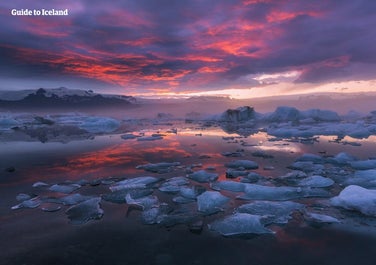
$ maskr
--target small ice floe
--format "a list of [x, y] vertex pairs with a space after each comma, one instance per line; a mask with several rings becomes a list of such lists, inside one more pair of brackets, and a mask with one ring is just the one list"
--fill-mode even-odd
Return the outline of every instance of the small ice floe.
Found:
[[123, 190], [120, 190], [105, 194], [102, 195], [102, 198], [106, 201], [122, 204], [122, 203], [126, 203], [125, 199], [128, 193], [132, 197], [130, 198], [136, 199], [147, 196], [153, 193], [153, 189], [135, 189], [131, 190], [125, 189], [121, 189]]
[[319, 164], [324, 162], [324, 161], [322, 157], [318, 155], [306, 153], [307, 154], [304, 154], [296, 159], [297, 163], [298, 161], [303, 162], [308, 162], [317, 163]]
[[274, 232], [264, 227], [262, 223], [262, 217], [255, 215], [244, 213], [237, 213], [220, 220], [218, 220], [208, 225], [209, 229], [213, 230], [219, 233], [224, 236], [248, 236], [256, 234], [271, 234]]
[[245, 184], [240, 182], [230, 181], [217, 181], [219, 182], [214, 182], [211, 184], [211, 188], [214, 190], [220, 191], [221, 190], [226, 190], [236, 192], [243, 192], [245, 188]]
[[41, 202], [41, 200], [37, 197], [36, 197], [26, 200], [23, 201], [17, 205], [11, 207], [12, 210], [24, 208], [36, 208], [40, 206]]
[[365, 215], [372, 216], [376, 217], [376, 190], [372, 190], [368, 189], [355, 185], [350, 185], [340, 192], [338, 196], [332, 198], [330, 201], [333, 206], [341, 207], [348, 210], [354, 210], [360, 212]]
[[221, 153], [222, 156], [231, 157], [240, 157], [244, 156], [244, 153], [242, 152], [225, 152]]
[[183, 197], [184, 196], [177, 196], [173, 198], [172, 197], [172, 201], [179, 204], [184, 204], [191, 203], [196, 201], [196, 199]]
[[257, 157], [266, 158], [264, 159], [269, 159], [274, 158], [274, 156], [266, 153], [266, 152], [262, 150], [258, 150], [254, 152], [252, 152], [252, 156]]
[[334, 164], [343, 165], [345, 165], [356, 160], [357, 159], [353, 156], [349, 154], [344, 152], [341, 152], [339, 153], [333, 157], [330, 157], [325, 160], [327, 160], [326, 162]]
[[281, 201], [301, 198], [310, 197], [328, 197], [331, 195], [328, 191], [318, 188], [308, 188], [294, 187], [282, 186], [278, 187], [257, 185], [258, 184], [251, 184], [245, 183], [245, 194], [236, 197], [240, 199], [251, 200], [264, 200]]
[[17, 195], [16, 198], [17, 201], [22, 201], [20, 202], [31, 199], [32, 198], [36, 196], [34, 196], [29, 194], [21, 193]]
[[195, 181], [203, 183], [206, 182], [216, 181], [218, 178], [218, 174], [214, 173], [210, 173], [205, 171], [206, 170], [200, 170], [188, 175], [188, 179], [189, 178]]
[[31, 186], [34, 188], [42, 187], [46, 187], [50, 185], [44, 182], [36, 182]]
[[176, 193], [180, 191], [181, 186], [187, 185], [189, 184], [189, 180], [187, 178], [183, 177], [174, 177], [169, 179], [160, 185], [159, 190], [159, 191], [169, 193]]
[[41, 210], [45, 212], [56, 212], [60, 210], [61, 210], [62, 207], [58, 205], [46, 205], [42, 207]]
[[340, 223], [340, 221], [336, 218], [328, 215], [313, 213], [309, 212], [305, 212], [304, 217], [307, 223], [315, 227], [321, 227], [322, 225], [336, 223]]
[[206, 191], [197, 197], [198, 211], [208, 215], [216, 213], [223, 210], [222, 207], [225, 204], [230, 200], [228, 197], [224, 196], [218, 192], [216, 191]]
[[226, 172], [226, 178], [236, 178], [240, 176], [246, 176], [250, 173], [248, 171], [242, 170], [227, 169]]
[[347, 185], [355, 185], [360, 186], [366, 188], [376, 188], [376, 169], [370, 169], [368, 170], [360, 170], [355, 172], [353, 177], [350, 177], [344, 181], [344, 184]]
[[166, 203], [162, 203], [157, 207], [153, 207], [149, 209], [143, 211], [141, 216], [141, 220], [143, 224], [156, 224], [158, 221], [158, 217], [161, 215], [166, 215], [172, 211], [171, 207], [167, 204]]
[[155, 173], [159, 173], [161, 174], [170, 172], [173, 168], [181, 165], [181, 163], [179, 162], [160, 162], [162, 163], [157, 163], [153, 164], [151, 163], [137, 166], [136, 169], [142, 169], [146, 171]]
[[316, 164], [310, 161], [297, 161], [299, 162], [294, 162], [289, 168], [296, 170], [299, 170], [305, 172], [313, 172], [317, 174], [320, 174], [324, 169], [324, 165], [320, 164]]
[[84, 224], [91, 220], [94, 220], [102, 218], [104, 211], [100, 208], [100, 204], [101, 198], [99, 197], [95, 197], [93, 198], [85, 201], [71, 207], [66, 210], [66, 213], [69, 219], [71, 224], [78, 225]]
[[361, 170], [374, 169], [376, 168], [376, 159], [370, 159], [368, 160], [354, 161], [350, 162], [351, 167], [357, 170]]
[[125, 134], [121, 135], [121, 137], [123, 140], [136, 139], [137, 137], [141, 137], [139, 135], [135, 135], [130, 133]]
[[68, 194], [82, 187], [78, 184], [53, 184], [49, 189], [50, 191], [64, 193]]
[[323, 188], [332, 186], [334, 183], [334, 181], [332, 179], [324, 177], [318, 175], [315, 175], [299, 180], [297, 184], [299, 186], [306, 187], [319, 188]]
[[195, 200], [197, 197], [198, 196], [206, 191], [205, 187], [201, 186], [194, 186], [190, 187], [182, 186], [180, 189], [179, 195], [180, 195], [185, 198], [190, 199], [191, 199]]
[[163, 138], [162, 136], [158, 134], [159, 135], [155, 134], [157, 135], [148, 136], [144, 136], [137, 138], [137, 141], [149, 141], [162, 140]]
[[143, 189], [148, 187], [148, 186], [160, 181], [160, 178], [153, 177], [151, 176], [141, 176], [143, 177], [139, 177], [123, 180], [115, 183], [115, 185], [109, 187], [111, 191], [127, 190], [138, 189]]
[[240, 182], [247, 183], [253, 183], [257, 182], [265, 177], [263, 177], [263, 176], [259, 174], [254, 172], [250, 172], [250, 173], [240, 179]]
[[142, 208], [142, 210], [146, 210], [149, 209], [153, 207], [157, 207], [159, 205], [159, 201], [157, 197], [153, 195], [149, 195], [145, 197], [143, 197], [136, 199], [132, 198], [130, 194], [128, 192], [125, 199], [127, 204], [138, 206]]
[[226, 167], [233, 168], [237, 168], [252, 169], [256, 169], [258, 168], [258, 164], [256, 162], [249, 160], [235, 160], [231, 162], [225, 164]]
[[193, 213], [186, 210], [176, 210], [176, 211], [166, 214], [159, 215], [157, 218], [157, 222], [158, 224], [166, 227], [170, 227], [181, 224], [191, 224], [198, 221], [198, 215]]
[[246, 213], [265, 217], [265, 222], [263, 223], [267, 223], [286, 224], [291, 218], [291, 214], [295, 211], [299, 211], [303, 210], [305, 206], [299, 203], [288, 201], [281, 202], [261, 201], [258, 201], [250, 203], [241, 205], [236, 211], [240, 213]]
[[79, 117], [79, 122], [78, 127], [87, 131], [87, 132], [94, 133], [105, 133], [112, 132], [119, 128], [120, 124], [120, 122], [116, 120], [111, 118], [103, 117], [87, 116], [89, 117]]
[[75, 193], [77, 194], [73, 194], [59, 198], [53, 198], [51, 197], [43, 199], [44, 202], [54, 203], [58, 204], [69, 205], [74, 205], [80, 203], [89, 199], [93, 198], [93, 196], [89, 196], [78, 194], [80, 193]]

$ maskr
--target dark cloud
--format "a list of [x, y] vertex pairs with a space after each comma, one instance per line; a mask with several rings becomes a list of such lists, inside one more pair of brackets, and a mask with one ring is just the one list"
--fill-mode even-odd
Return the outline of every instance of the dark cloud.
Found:
[[[376, 5], [375, 1], [279, 1], [216, 1], [212, 0], [204, 1], [157, 1], [151, 0], [125, 1], [115, 0], [110, 3], [101, 0], [31, 1], [14, 0], [0, 3], [0, 34], [1, 76], [19, 78], [22, 84], [36, 76], [52, 82], [57, 76], [62, 80], [80, 80], [80, 84], [87, 80], [107, 88], [123, 87], [137, 93], [164, 87], [174, 92], [228, 88], [249, 88], [259, 84], [249, 76], [260, 74], [269, 74], [294, 70], [302, 72], [295, 83], [322, 83], [335, 81], [375, 79], [376, 51], [376, 32], [373, 28], [376, 23], [374, 12]], [[9, 15], [11, 8], [69, 8], [71, 14], [67, 17], [13, 17]]]

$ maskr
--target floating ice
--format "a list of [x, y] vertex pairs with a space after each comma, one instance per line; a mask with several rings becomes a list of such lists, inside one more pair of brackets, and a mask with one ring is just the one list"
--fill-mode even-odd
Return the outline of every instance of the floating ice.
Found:
[[339, 121], [341, 120], [339, 116], [336, 112], [328, 110], [314, 109], [308, 109], [310, 110], [302, 111], [301, 114], [304, 118], [310, 118], [318, 122], [334, 122]]
[[188, 175], [188, 179], [189, 178], [195, 181], [203, 183], [204, 182], [209, 182], [214, 181], [218, 179], [218, 174], [214, 173], [210, 173], [205, 171], [206, 170], [200, 170]]
[[34, 198], [22, 201], [21, 203], [10, 208], [12, 209], [12, 210], [24, 208], [36, 208], [40, 206], [41, 202], [39, 198], [37, 197]]
[[111, 118], [101, 117], [89, 116], [91, 117], [82, 117], [82, 121], [78, 125], [78, 127], [87, 131], [91, 133], [103, 133], [112, 132], [119, 128], [120, 124], [117, 120]]
[[155, 135], [157, 136], [144, 136], [137, 138], [137, 141], [152, 141], [159, 140], [163, 139], [163, 137], [159, 135]]
[[17, 201], [23, 201], [28, 200], [34, 197], [35, 196], [28, 195], [30, 194], [21, 193], [17, 195], [16, 198]]
[[227, 167], [232, 168], [237, 168], [252, 169], [256, 169], [258, 168], [258, 164], [256, 162], [249, 160], [235, 160], [231, 162], [230, 162], [224, 165]]
[[49, 206], [45, 206], [41, 208], [42, 211], [47, 212], [55, 212], [61, 210], [62, 207], [57, 205], [47, 205]]
[[357, 159], [353, 156], [344, 152], [340, 152], [335, 156], [331, 158], [327, 158], [327, 162], [335, 164], [344, 165], [348, 164], [348, 163], [353, 161]]
[[71, 224], [78, 225], [84, 224], [91, 220], [98, 219], [102, 218], [104, 212], [100, 207], [100, 203], [101, 199], [100, 197], [97, 197], [90, 199], [73, 206], [67, 209], [66, 212], [67, 215], [70, 220]]
[[296, 159], [296, 161], [307, 162], [317, 163], [321, 163], [323, 162], [323, 158], [321, 156], [313, 154], [309, 154], [308, 153], [304, 154]]
[[181, 186], [189, 184], [189, 182], [187, 178], [183, 177], [174, 177], [167, 180], [167, 181], [160, 185], [159, 190], [163, 192], [170, 193], [176, 193], [180, 191]]
[[211, 185], [211, 188], [215, 190], [226, 190], [236, 192], [243, 192], [245, 188], [245, 184], [240, 182], [230, 181], [221, 181], [217, 182], [213, 182]]
[[78, 184], [54, 184], [48, 189], [51, 191], [57, 192], [64, 193], [68, 194], [82, 187]]
[[250, 172], [249, 174], [240, 179], [240, 182], [247, 183], [252, 183], [257, 182], [264, 177], [259, 174], [254, 172]]
[[256, 117], [256, 113], [253, 108], [248, 106], [243, 106], [245, 107], [240, 107], [236, 109], [229, 109], [224, 112], [219, 118], [220, 121], [231, 122], [243, 122], [257, 118]]
[[151, 163], [137, 166], [136, 168], [139, 169], [143, 169], [143, 170], [155, 173], [160, 173], [160, 174], [169, 172], [174, 168], [172, 167], [180, 166], [180, 162], [160, 162], [162, 163], [157, 163], [153, 164]]
[[159, 215], [157, 218], [157, 223], [166, 227], [171, 227], [180, 224], [185, 224], [194, 222], [197, 218], [197, 215], [195, 215], [191, 213], [173, 213], [171, 214], [166, 215], [168, 214]]
[[237, 213], [227, 217], [222, 220], [216, 221], [209, 225], [209, 229], [213, 230], [218, 232], [224, 236], [248, 236], [254, 234], [269, 234], [274, 232], [264, 227], [261, 221], [262, 218], [260, 216], [243, 213]]
[[347, 179], [344, 182], [345, 185], [357, 185], [366, 188], [376, 188], [376, 169], [371, 169], [367, 170], [363, 170], [357, 171], [354, 173], [354, 176]]
[[370, 159], [368, 160], [354, 161], [350, 162], [351, 167], [355, 169], [360, 170], [375, 169], [376, 167], [376, 159]]
[[306, 212], [305, 215], [305, 220], [312, 225], [315, 226], [323, 224], [337, 223], [341, 223], [340, 222], [337, 218], [327, 215], [314, 213]]
[[226, 171], [226, 177], [229, 178], [236, 178], [240, 176], [246, 176], [250, 173], [249, 172], [244, 170], [239, 170], [229, 169], [227, 170]]
[[302, 116], [298, 110], [297, 109], [293, 107], [283, 106], [278, 106], [275, 111], [267, 116], [266, 119], [267, 120], [271, 122], [279, 122], [294, 121], [298, 121]]
[[224, 196], [223, 195], [216, 191], [207, 191], [196, 197], [197, 198], [198, 210], [199, 211], [205, 214], [213, 214], [222, 210], [221, 206], [222, 206], [230, 200], [230, 199]]
[[368, 189], [358, 186], [354, 185], [350, 185], [343, 190], [341, 192], [338, 196], [334, 197], [330, 200], [333, 206], [341, 207], [350, 210], [355, 210], [367, 215], [376, 217], [376, 190], [372, 190]]
[[258, 185], [254, 184], [250, 184], [246, 183], [245, 186], [245, 194], [237, 197], [240, 199], [253, 200], [264, 200], [279, 201], [295, 199], [299, 198], [312, 197], [329, 197], [330, 193], [322, 189], [316, 188], [286, 187], [288, 186], [275, 187]]
[[308, 187], [317, 188], [321, 188], [333, 186], [334, 182], [332, 179], [323, 177], [318, 175], [314, 175], [303, 179], [297, 182], [298, 186]]
[[89, 199], [93, 198], [93, 196], [87, 196], [76, 193], [77, 194], [73, 194], [59, 198], [49, 198], [43, 199], [43, 201], [52, 203], [56, 203], [66, 205], [74, 205], [80, 203]]
[[180, 195], [185, 198], [192, 199], [196, 199], [198, 195], [199, 195], [206, 191], [206, 190], [204, 187], [200, 186], [186, 187], [184, 186], [180, 188]]
[[287, 223], [290, 218], [291, 220], [291, 214], [295, 211], [304, 209], [304, 205], [302, 204], [289, 201], [281, 202], [259, 201], [254, 202], [246, 204], [240, 206], [237, 210], [237, 212], [242, 213], [246, 213], [265, 217], [268, 223], [274, 223], [283, 224]]
[[132, 134], [124, 134], [122, 135], [121, 136], [121, 137], [123, 140], [134, 139], [140, 136]]
[[254, 152], [252, 152], [252, 156], [257, 157], [266, 158], [264, 159], [270, 158], [274, 158], [274, 156], [266, 153], [266, 152], [262, 150], [258, 150]]
[[41, 187], [45, 187], [50, 185], [44, 182], [36, 182], [31, 186], [35, 188]]
[[128, 194], [134, 199], [136, 199], [147, 196], [153, 193], [153, 190], [151, 189], [137, 189], [133, 190], [123, 189], [114, 192], [102, 195], [102, 198], [107, 201], [109, 201], [115, 203], [126, 203], [125, 199], [127, 194]]
[[153, 207], [142, 212], [141, 219], [144, 224], [156, 224], [158, 221], [158, 217], [161, 215], [165, 215], [172, 211], [171, 207], [167, 204], [166, 203], [162, 203], [158, 206], [160, 207]]
[[313, 162], [309, 161], [297, 161], [299, 162], [295, 162], [288, 168], [291, 168], [295, 170], [300, 170], [304, 172], [314, 172], [318, 174], [319, 174], [324, 170], [324, 166], [321, 164], [314, 164]]
[[153, 184], [161, 180], [158, 178], [150, 176], [141, 176], [143, 177], [138, 177], [124, 180], [117, 182], [116, 185], [111, 186], [110, 189], [112, 191], [124, 190], [129, 189], [127, 190], [134, 189], [141, 189], [145, 188], [149, 185]]
[[129, 204], [139, 206], [144, 210], [150, 209], [150, 208], [158, 206], [159, 204], [158, 198], [155, 196], [151, 195], [144, 197], [143, 197], [136, 199], [132, 198], [130, 194], [127, 194], [125, 198], [127, 204]]

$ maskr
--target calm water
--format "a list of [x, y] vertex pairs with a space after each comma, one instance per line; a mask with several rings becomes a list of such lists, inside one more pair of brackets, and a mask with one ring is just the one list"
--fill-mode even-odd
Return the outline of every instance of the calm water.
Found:
[[[343, 145], [329, 142], [335, 137], [320, 137], [319, 141], [313, 144], [279, 141], [268, 141], [268, 137], [264, 132], [244, 138], [226, 134], [219, 128], [197, 128], [180, 125], [177, 134], [167, 132], [163, 140], [144, 142], [133, 140], [122, 140], [119, 135], [98, 136], [90, 140], [75, 141], [67, 143], [9, 142], [0, 143], [0, 167], [2, 171], [0, 178], [0, 250], [0, 264], [248, 264], [375, 264], [376, 239], [374, 226], [361, 226], [353, 227], [329, 225], [314, 229], [303, 222], [298, 213], [287, 225], [281, 226], [274, 225], [270, 227], [276, 235], [263, 235], [248, 239], [234, 238], [225, 238], [214, 232], [207, 229], [207, 224], [232, 212], [237, 205], [244, 202], [233, 200], [224, 212], [203, 218], [204, 228], [201, 234], [193, 234], [184, 224], [168, 228], [152, 225], [141, 225], [139, 211], [132, 211], [127, 215], [127, 204], [115, 204], [101, 200], [101, 207], [104, 211], [104, 218], [79, 226], [70, 225], [64, 212], [67, 207], [52, 213], [34, 209], [10, 210], [17, 202], [15, 198], [20, 192], [29, 193], [37, 192], [30, 186], [38, 180], [53, 184], [66, 181], [89, 180], [106, 177], [129, 177], [150, 175], [165, 178], [186, 175], [185, 167], [194, 164], [202, 164], [200, 170], [213, 166], [220, 180], [226, 180], [224, 163], [238, 158], [223, 157], [221, 153], [244, 149], [244, 157], [240, 158], [253, 160], [259, 163], [260, 167], [256, 172], [271, 178], [283, 175], [291, 171], [287, 167], [299, 156], [304, 153], [332, 155], [344, 151], [363, 159], [375, 155], [376, 141], [374, 137], [364, 140], [357, 140], [362, 146]], [[142, 163], [181, 162], [182, 167], [165, 174], [150, 173], [134, 168]], [[100, 194], [108, 192], [108, 186], [86, 186], [78, 191], [83, 194]], [[152, 126], [144, 131], [147, 135], [157, 132], [165, 133], [169, 126]], [[262, 150], [274, 156], [271, 160], [250, 155], [257, 150]], [[155, 191], [156, 196], [170, 200], [169, 196]], [[2, 170], [11, 166], [15, 167], [16, 171], [11, 173]], [[273, 166], [275, 170], [263, 170], [264, 166]], [[223, 139], [223, 137], [234, 136], [234, 139]], [[229, 191], [223, 194], [232, 196]], [[308, 199], [299, 202], [309, 203]]]

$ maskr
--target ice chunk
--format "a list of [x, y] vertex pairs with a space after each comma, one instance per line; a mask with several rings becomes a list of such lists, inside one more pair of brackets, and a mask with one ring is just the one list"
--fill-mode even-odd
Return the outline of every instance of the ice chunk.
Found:
[[231, 162], [230, 162], [224, 165], [227, 167], [232, 168], [237, 168], [252, 169], [256, 169], [258, 168], [258, 164], [256, 162], [249, 160], [235, 160]]
[[328, 110], [314, 109], [308, 109], [310, 110], [303, 111], [302, 110], [301, 115], [306, 118], [310, 118], [318, 122], [332, 122], [339, 121], [341, 120], [339, 116], [336, 112]]
[[41, 202], [39, 198], [37, 197], [34, 198], [22, 201], [21, 203], [10, 208], [12, 209], [12, 210], [24, 208], [36, 208], [40, 206]]
[[16, 198], [17, 201], [23, 201], [28, 200], [36, 196], [32, 196], [28, 194], [22, 193], [21, 193], [17, 195]]
[[274, 122], [279, 122], [294, 121], [298, 121], [302, 116], [300, 112], [296, 108], [284, 106], [278, 106], [275, 111], [268, 116], [267, 117], [266, 119], [269, 121]]
[[299, 162], [295, 162], [289, 167], [295, 170], [300, 170], [304, 172], [314, 172], [318, 174], [322, 172], [324, 170], [324, 166], [320, 164], [314, 164], [313, 162], [309, 161], [297, 161]]
[[72, 192], [82, 187], [78, 184], [54, 184], [48, 189], [51, 191], [56, 192], [65, 193], [67, 194]]
[[250, 172], [250, 173], [242, 178], [241, 179], [240, 181], [244, 183], [251, 183], [258, 182], [261, 178], [262, 180], [263, 176], [254, 172]]
[[135, 168], [139, 169], [143, 169], [143, 170], [155, 173], [161, 173], [159, 174], [171, 172], [170, 171], [175, 167], [178, 166], [180, 166], [180, 162], [160, 162], [162, 163], [158, 163], [152, 164], [153, 163], [148, 164], [140, 165]]
[[185, 198], [192, 199], [196, 199], [196, 197], [206, 191], [206, 189], [204, 187], [200, 186], [186, 187], [184, 186], [180, 188], [180, 195]]
[[346, 185], [356, 185], [367, 188], [376, 188], [376, 169], [370, 169], [368, 170], [364, 170], [356, 171], [353, 177], [348, 178], [344, 183]]
[[213, 230], [218, 232], [224, 236], [248, 236], [254, 234], [264, 234], [273, 233], [272, 231], [264, 227], [261, 221], [261, 216], [253, 215], [245, 213], [237, 213], [227, 217], [222, 220], [216, 221], [209, 225], [209, 229]]
[[270, 158], [274, 158], [274, 156], [266, 153], [266, 152], [262, 150], [258, 150], [254, 152], [252, 152], [252, 156], [257, 157], [266, 158], [264, 159]]
[[57, 205], [48, 205], [41, 208], [41, 210], [45, 212], [55, 212], [61, 210], [62, 207]]
[[317, 188], [321, 188], [333, 186], [334, 182], [332, 179], [323, 177], [318, 175], [314, 175], [303, 179], [298, 182], [298, 186], [308, 187]]
[[354, 161], [350, 162], [351, 167], [357, 170], [361, 170], [374, 169], [376, 168], [376, 159], [370, 159], [368, 160]]
[[128, 133], [129, 134], [125, 134], [121, 135], [121, 137], [123, 140], [134, 139], [141, 136], [137, 135], [136, 135]]
[[188, 179], [189, 178], [195, 181], [200, 182], [209, 182], [214, 181], [218, 179], [218, 174], [214, 173], [210, 173], [205, 171], [206, 170], [200, 170], [188, 175]]
[[100, 204], [101, 198], [99, 197], [95, 197], [93, 198], [85, 201], [71, 207], [66, 210], [66, 214], [67, 214], [69, 219], [70, 219], [71, 224], [78, 225], [84, 224], [91, 220], [98, 219], [102, 218], [104, 211], [100, 208]]
[[80, 124], [78, 124], [78, 127], [87, 131], [91, 133], [103, 133], [112, 132], [119, 128], [120, 124], [117, 120], [111, 118], [101, 117], [89, 116], [91, 117], [82, 117], [82, 120]]
[[242, 170], [237, 170], [230, 169], [226, 170], [226, 178], [236, 178], [240, 176], [246, 176], [250, 173], [248, 171]]
[[302, 204], [289, 201], [281, 202], [259, 201], [255, 202], [242, 205], [237, 209], [237, 212], [242, 213], [246, 213], [255, 215], [264, 216], [268, 223], [274, 223], [283, 224], [287, 223], [290, 218], [291, 220], [291, 214], [295, 211], [304, 209], [304, 205]]
[[127, 204], [129, 204], [139, 206], [144, 210], [145, 210], [149, 209], [153, 207], [157, 207], [159, 204], [158, 198], [155, 196], [151, 195], [144, 197], [143, 197], [136, 199], [132, 198], [130, 194], [127, 194], [125, 198]]
[[231, 122], [244, 122], [256, 118], [256, 113], [253, 108], [248, 106], [243, 106], [245, 107], [240, 107], [236, 109], [229, 109], [224, 112], [219, 118], [220, 121]]
[[305, 220], [309, 223], [314, 226], [319, 226], [323, 224], [337, 223], [341, 223], [340, 222], [337, 218], [327, 215], [314, 213], [306, 212], [305, 215]]
[[226, 190], [236, 192], [243, 192], [245, 188], [245, 184], [243, 183], [232, 181], [218, 181], [220, 182], [215, 182], [211, 184], [211, 188], [215, 190]]
[[59, 198], [49, 198], [43, 199], [43, 201], [51, 203], [56, 203], [66, 205], [74, 205], [87, 200], [93, 198], [93, 196], [87, 196], [76, 193], [78, 194], [73, 194]]
[[189, 184], [189, 182], [187, 178], [183, 177], [174, 177], [167, 180], [167, 181], [160, 185], [159, 190], [163, 192], [170, 193], [176, 193], [180, 191], [181, 186]]
[[229, 199], [218, 192], [216, 191], [207, 191], [196, 197], [197, 198], [198, 210], [199, 211], [205, 214], [213, 214], [222, 210], [221, 206], [222, 206], [229, 201]]
[[358, 186], [354, 185], [350, 185], [343, 190], [341, 192], [338, 196], [334, 197], [330, 200], [332, 205], [335, 206], [345, 208], [345, 209], [359, 211], [365, 215], [374, 216], [376, 217], [376, 190], [372, 190], [368, 189]]
[[137, 138], [137, 141], [152, 141], [164, 139], [163, 138], [161, 135], [156, 135], [154, 136], [144, 136]]
[[153, 184], [161, 180], [158, 178], [150, 176], [143, 176], [141, 177], [137, 177], [124, 180], [117, 182], [116, 185], [111, 186], [110, 189], [110, 190], [114, 191], [124, 189], [135, 189], [144, 188], [149, 185]]
[[129, 195], [134, 199], [136, 199], [147, 196], [153, 193], [153, 190], [151, 189], [137, 189], [133, 190], [123, 189], [114, 192], [102, 195], [102, 198], [107, 201], [109, 201], [115, 203], [126, 203], [125, 199], [127, 194], [131, 194]]
[[181, 196], [177, 196], [173, 198], [172, 201], [176, 203], [183, 204], [195, 202], [196, 200], [192, 198], [189, 198]]
[[276, 187], [251, 184], [245, 183], [245, 194], [237, 197], [240, 199], [253, 200], [264, 200], [279, 201], [288, 200], [307, 197], [329, 197], [330, 193], [322, 189], [316, 188], [287, 187], [287, 186]]
[[50, 185], [44, 182], [36, 182], [31, 186], [35, 188], [41, 187], [45, 187]]
[[296, 161], [307, 162], [309, 161], [315, 163], [321, 163], [323, 162], [323, 158], [321, 156], [313, 154], [309, 154], [307, 153], [305, 154], [304, 154], [296, 159]]
[[327, 161], [330, 163], [342, 165], [348, 164], [348, 163], [353, 161], [357, 159], [353, 156], [344, 152], [341, 152], [332, 158], [328, 158]]

